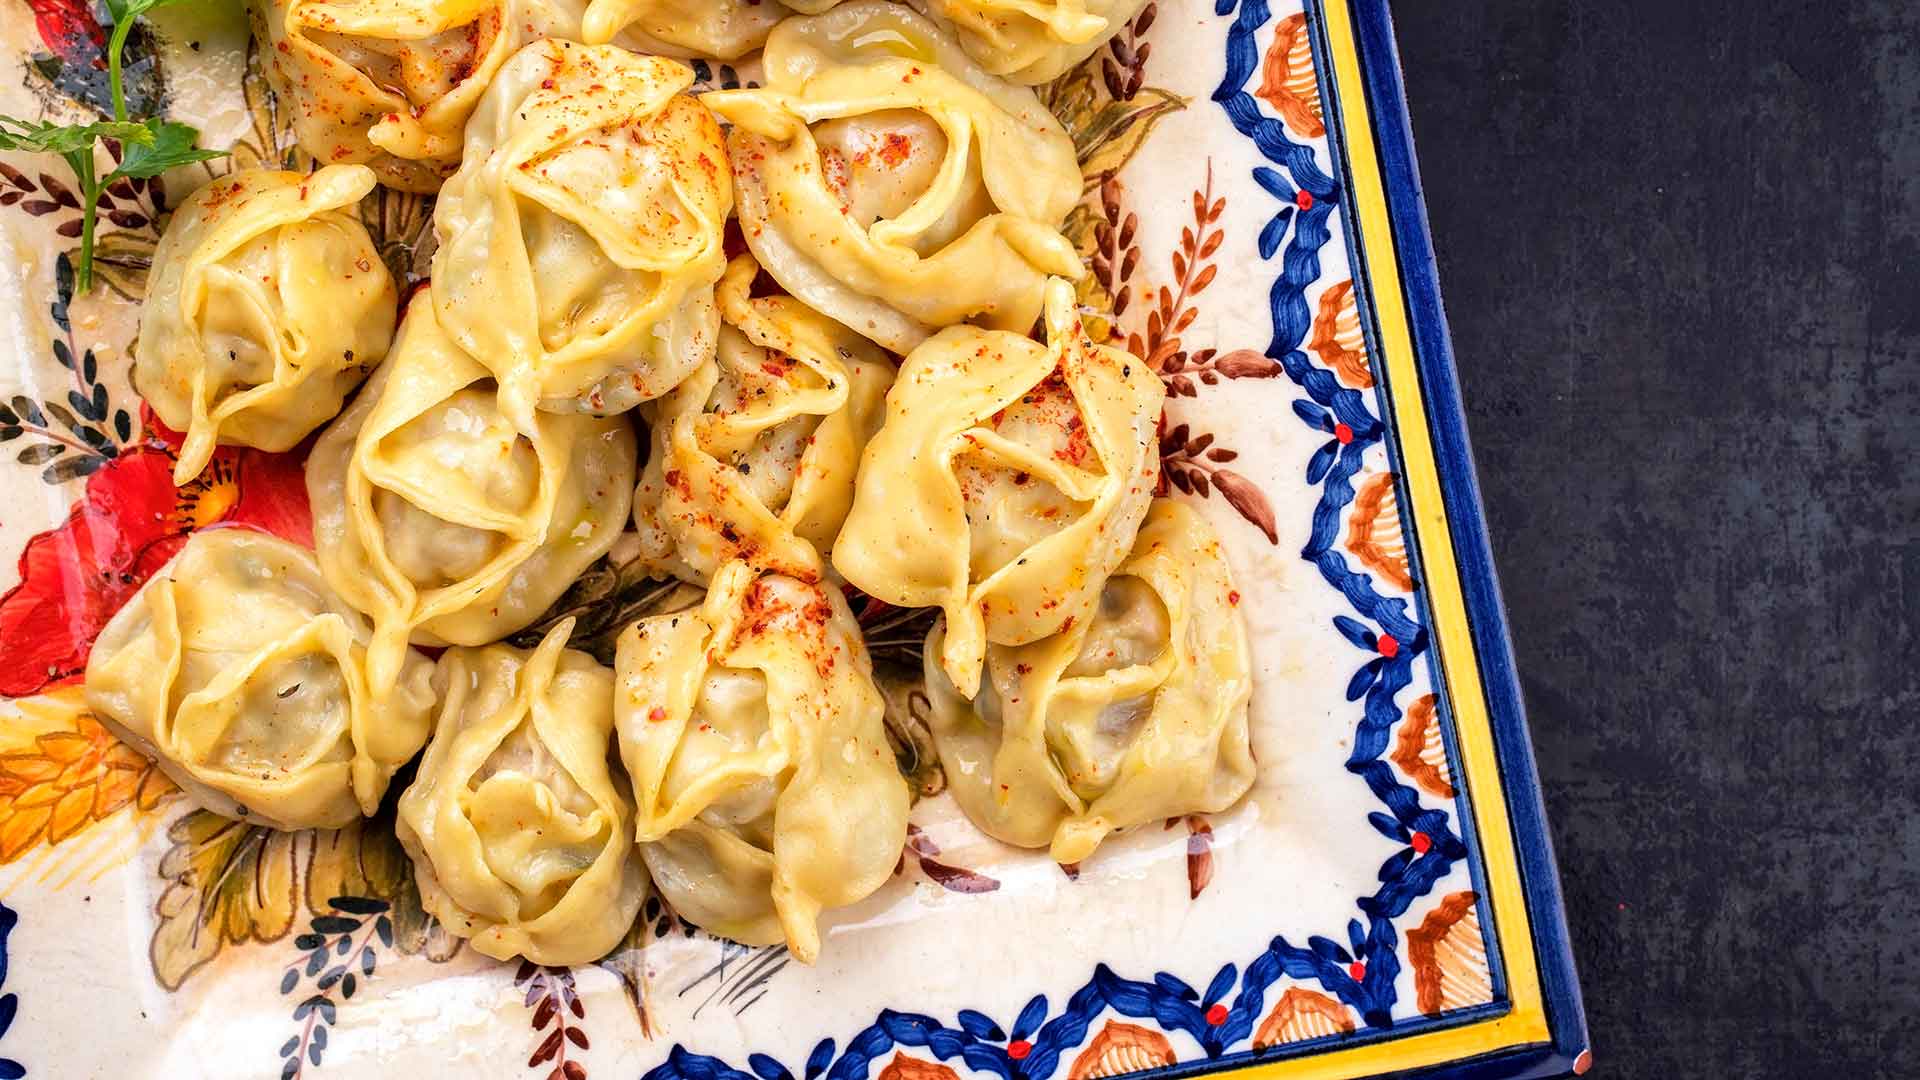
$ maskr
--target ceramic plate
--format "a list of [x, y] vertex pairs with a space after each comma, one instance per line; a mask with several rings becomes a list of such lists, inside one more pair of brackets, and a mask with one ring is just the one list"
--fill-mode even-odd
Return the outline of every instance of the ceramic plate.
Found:
[[[101, 245], [104, 287], [73, 296], [74, 183], [58, 160], [8, 156], [0, 170], [0, 567], [0, 883], [0, 1078], [369, 1076], [686, 1080], [1086, 1080], [1126, 1073], [1355, 1077], [1419, 1071], [1478, 1077], [1548, 1076], [1586, 1068], [1585, 1037], [1541, 809], [1478, 509], [1383, 0], [1156, 0], [1090, 62], [1041, 92], [1077, 140], [1087, 192], [1068, 223], [1093, 272], [1082, 290], [1092, 327], [1149, 359], [1171, 391], [1160, 451], [1170, 490], [1208, 515], [1225, 538], [1258, 661], [1253, 713], [1260, 782], [1237, 809], [1134, 830], [1073, 871], [983, 838], [938, 793], [920, 800], [897, 876], [874, 897], [831, 916], [819, 966], [706, 937], [651, 901], [624, 946], [601, 964], [562, 970], [494, 963], [463, 948], [426, 918], [389, 828], [281, 835], [200, 814], [84, 712], [76, 685], [95, 632], [192, 529], [250, 527], [310, 539], [299, 456], [223, 449], [203, 477], [176, 491], [167, 478], [179, 442], [145, 411], [126, 380], [139, 293], [167, 208], [209, 172], [112, 190]], [[237, 2], [208, 0], [165, 9], [132, 38], [133, 107], [195, 122], [233, 165], [296, 159], [284, 118], [256, 74]], [[73, 120], [103, 107], [99, 15], [83, 0], [7, 0], [0, 10], [0, 111]], [[383, 193], [362, 214], [397, 272], [418, 277], [430, 203]], [[607, 623], [646, 586], [606, 564], [570, 602]], [[704, 64], [707, 85], [751, 80], [751, 70]]]

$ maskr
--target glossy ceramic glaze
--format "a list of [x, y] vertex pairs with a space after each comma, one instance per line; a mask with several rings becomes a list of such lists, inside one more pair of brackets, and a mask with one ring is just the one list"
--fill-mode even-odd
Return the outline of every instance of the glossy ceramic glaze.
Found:
[[[1459, 420], [1383, 9], [1336, 0], [1156, 0], [1085, 65], [1039, 91], [1076, 139], [1087, 188], [1067, 227], [1092, 269], [1080, 293], [1091, 327], [1150, 362], [1170, 391], [1160, 450], [1168, 489], [1209, 515], [1225, 541], [1254, 643], [1256, 789], [1234, 810], [1134, 830], [1072, 870], [984, 838], [938, 793], [921, 799], [896, 878], [868, 901], [829, 916], [818, 966], [707, 937], [651, 900], [620, 951], [576, 970], [517, 967], [480, 958], [427, 919], [386, 820], [338, 833], [277, 834], [200, 814], [84, 711], [76, 684], [94, 634], [193, 529], [247, 527], [311, 541], [299, 457], [223, 448], [202, 478], [176, 490], [167, 476], [180, 442], [143, 409], [126, 376], [145, 270], [168, 207], [211, 174], [206, 168], [111, 192], [100, 289], [74, 297], [69, 259], [79, 215], [60, 162], [14, 155], [0, 161], [0, 566], [0, 948], [0, 1076], [443, 1076], [951, 1080], [957, 1075], [1083, 1080], [1150, 1068], [1357, 1077], [1474, 1059], [1473, 1076], [1549, 1075], [1584, 1063], [1584, 1033]], [[235, 151], [210, 171], [263, 162], [305, 167], [249, 53], [239, 5], [225, 1], [168, 8], [134, 38], [133, 91]], [[75, 119], [103, 105], [98, 25], [78, 0], [13, 0], [0, 11], [0, 110]], [[431, 199], [380, 191], [361, 213], [396, 274], [423, 272]], [[652, 588], [613, 561], [566, 600], [592, 634]], [[706, 87], [751, 80], [752, 66], [696, 65]]]

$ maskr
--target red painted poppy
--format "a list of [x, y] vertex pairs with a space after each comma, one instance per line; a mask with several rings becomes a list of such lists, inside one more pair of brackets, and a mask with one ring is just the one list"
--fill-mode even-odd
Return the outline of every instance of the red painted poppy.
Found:
[[128, 448], [88, 478], [85, 493], [60, 525], [29, 540], [19, 559], [19, 583], [0, 599], [0, 640], [8, 643], [7, 663], [0, 667], [0, 696], [20, 697], [76, 680], [84, 671], [93, 640], [116, 611], [183, 545], [189, 531], [215, 526], [245, 526], [311, 546], [311, 524], [300, 454], [269, 454], [249, 449], [221, 448], [202, 476], [177, 490], [169, 479], [180, 439], [147, 416], [148, 442]]
[[28, 0], [40, 38], [51, 52], [67, 63], [93, 64], [102, 62], [102, 53], [106, 44], [106, 35], [84, 0]]

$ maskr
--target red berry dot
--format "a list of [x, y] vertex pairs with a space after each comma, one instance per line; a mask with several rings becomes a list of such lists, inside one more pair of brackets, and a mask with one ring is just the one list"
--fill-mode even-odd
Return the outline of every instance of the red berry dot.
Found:
[[1215, 1004], [1208, 1009], [1205, 1018], [1210, 1025], [1217, 1026], [1223, 1024], [1228, 1016], [1228, 1009], [1222, 1004]]
[[1366, 972], [1366, 964], [1362, 961], [1355, 961], [1348, 967], [1348, 973], [1353, 980], [1357, 982], [1364, 980]]
[[1383, 656], [1389, 658], [1396, 657], [1400, 649], [1400, 644], [1395, 637], [1389, 634], [1382, 634], [1379, 639], [1377, 645], [1378, 652]]
[[1295, 198], [1296, 206], [1302, 211], [1310, 210], [1314, 204], [1314, 197], [1307, 191], [1303, 189], [1297, 192]]
[[1410, 845], [1417, 854], [1425, 854], [1432, 848], [1431, 838], [1423, 832], [1414, 832], [1411, 838]]
[[1032, 1047], [1031, 1043], [1025, 1040], [1015, 1040], [1008, 1044], [1007, 1050], [1009, 1057], [1016, 1061], [1025, 1059], [1031, 1053]]
[[1338, 423], [1334, 429], [1334, 433], [1338, 442], [1344, 445], [1352, 442], [1354, 435], [1353, 431], [1350, 426], [1344, 423]]

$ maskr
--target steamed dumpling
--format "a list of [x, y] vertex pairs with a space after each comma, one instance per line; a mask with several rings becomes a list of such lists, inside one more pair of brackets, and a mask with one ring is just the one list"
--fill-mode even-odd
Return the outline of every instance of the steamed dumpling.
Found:
[[935, 627], [925, 651], [932, 734], [952, 791], [963, 812], [984, 831], [1005, 842], [1024, 847], [1048, 846], [1062, 864], [1082, 861], [1114, 830], [1185, 814], [1225, 810], [1247, 792], [1254, 778], [1247, 713], [1251, 684], [1249, 647], [1220, 540], [1199, 513], [1181, 503], [1156, 499], [1127, 561], [1105, 583], [1092, 616], [1053, 636], [1023, 646], [989, 645], [986, 679], [971, 702], [958, 692], [934, 660], [942, 651], [942, 628]]
[[1126, 556], [1158, 480], [1157, 426], [1164, 397], [1161, 381], [1143, 362], [1120, 350], [1089, 344], [1076, 311], [1072, 286], [1056, 279], [1047, 301], [1047, 347], [1014, 333], [954, 326], [907, 355], [888, 396], [886, 420], [863, 454], [854, 503], [833, 550], [833, 564], [850, 583], [877, 599], [901, 607], [940, 606], [948, 624], [939, 660], [952, 683], [969, 696], [978, 682], [985, 644], [1027, 645], [1092, 617], [1105, 579]]
[[893, 363], [879, 348], [788, 296], [754, 298], [749, 293], [759, 268], [750, 255], [740, 255], [731, 264], [716, 293], [723, 319], [717, 357], [648, 409], [654, 444], [634, 500], [634, 517], [647, 555], [661, 569], [702, 584], [725, 562], [740, 557], [765, 570], [818, 580], [824, 559], [851, 505], [861, 450], [880, 425], [885, 395], [893, 377]]
[[393, 338], [397, 297], [394, 282], [354, 207], [376, 185], [373, 173], [362, 166], [329, 166], [314, 174], [246, 169], [216, 179], [195, 192], [176, 210], [155, 252], [134, 367], [134, 381], [163, 423], [186, 434], [173, 476], [180, 485], [200, 474], [219, 442], [279, 452], [289, 450], [339, 411], [345, 397], [385, 355]]
[[519, 429], [503, 415], [491, 374], [450, 340], [438, 325], [431, 287], [413, 296], [391, 355], [353, 404], [318, 440], [307, 463], [306, 476], [320, 566], [337, 593], [374, 622], [371, 666], [377, 680], [411, 639], [424, 644], [483, 645], [530, 625], [618, 537], [629, 513], [637, 443], [624, 418], [538, 412], [530, 429]]
[[517, 33], [511, 0], [250, 0], [259, 50], [269, 80], [284, 107], [289, 108], [299, 144], [320, 164], [359, 163], [370, 165], [387, 187], [432, 194], [460, 162], [462, 129], [481, 94], [515, 46]]
[[414, 862], [423, 908], [485, 956], [553, 965], [584, 964], [600, 958], [617, 946], [638, 913], [648, 888], [645, 872], [631, 842], [632, 807], [624, 785], [610, 769], [613, 674], [585, 654], [564, 647], [573, 622], [565, 619], [530, 652], [502, 645], [450, 649], [441, 657], [434, 679], [442, 705], [415, 780], [400, 798], [395, 832]]
[[275, 537], [235, 527], [194, 532], [181, 549], [107, 624], [93, 646], [86, 675], [87, 706], [116, 735], [150, 757], [194, 802], [213, 813], [283, 829], [339, 828], [376, 811], [395, 771], [418, 751], [428, 735], [433, 698], [430, 661], [406, 650], [386, 686], [370, 682], [365, 669], [367, 632], [363, 619], [328, 590], [311, 553]]
[[725, 267], [722, 232], [732, 203], [721, 131], [712, 114], [684, 92], [694, 75], [684, 64], [618, 49], [541, 39], [507, 61], [468, 125], [463, 166], [442, 192], [434, 214], [439, 248], [431, 264], [439, 319], [448, 334], [498, 378], [507, 414], [521, 422], [532, 407], [609, 415], [664, 394], [713, 355], [718, 327], [712, 288]]
[[758, 576], [743, 562], [721, 568], [702, 608], [644, 619], [624, 632], [618, 646], [615, 706], [620, 753], [635, 789], [637, 840], [658, 889], [680, 915], [714, 933], [754, 946], [785, 941], [796, 959], [811, 964], [820, 952], [819, 915], [867, 897], [890, 877], [904, 844], [910, 796], [886, 738], [882, 701], [857, 624], [838, 590], [779, 576]]
[[919, 0], [923, 7], [952, 24], [965, 51], [987, 71], [1021, 84], [1038, 84], [1055, 79], [1084, 60], [1115, 35], [1145, 6], [1146, 0]]
[[897, 353], [907, 352], [940, 327], [970, 321], [992, 328], [1026, 332], [1039, 314], [1047, 275], [1080, 276], [1082, 265], [1058, 226], [1083, 192], [1072, 140], [1032, 93], [985, 72], [932, 22], [904, 7], [878, 0], [856, 0], [818, 16], [788, 19], [774, 31], [764, 52], [765, 88], [709, 92], [702, 99], [733, 126], [728, 142], [746, 242], [769, 273], [792, 295]]

